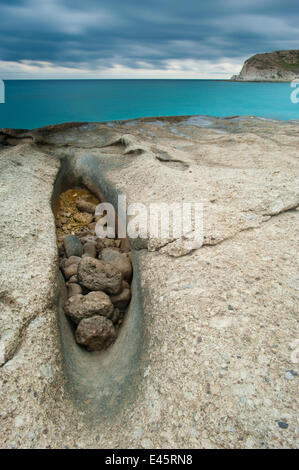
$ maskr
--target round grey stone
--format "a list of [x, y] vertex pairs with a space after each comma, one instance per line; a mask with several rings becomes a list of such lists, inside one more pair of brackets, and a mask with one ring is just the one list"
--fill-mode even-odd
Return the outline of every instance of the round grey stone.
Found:
[[68, 258], [72, 256], [76, 256], [81, 257], [83, 253], [83, 248], [79, 238], [74, 235], [67, 235], [63, 240], [66, 255]]

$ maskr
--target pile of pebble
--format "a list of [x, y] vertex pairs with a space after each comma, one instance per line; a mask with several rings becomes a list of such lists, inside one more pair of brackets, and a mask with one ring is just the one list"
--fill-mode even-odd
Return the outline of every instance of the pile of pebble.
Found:
[[[60, 267], [66, 282], [68, 297], [64, 306], [64, 312], [72, 321], [76, 327], [75, 336], [77, 343], [84, 346], [91, 351], [106, 349], [109, 345], [115, 341], [125, 313], [131, 298], [132, 261], [128, 245], [125, 240], [115, 239], [105, 239], [99, 238], [93, 233], [88, 232], [79, 235], [69, 234], [64, 237], [61, 252]], [[94, 214], [95, 205], [78, 198], [76, 207], [84, 213]]]

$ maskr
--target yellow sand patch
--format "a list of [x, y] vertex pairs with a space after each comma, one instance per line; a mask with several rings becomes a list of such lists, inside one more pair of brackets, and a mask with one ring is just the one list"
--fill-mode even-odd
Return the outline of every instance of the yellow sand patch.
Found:
[[76, 200], [80, 197], [87, 201], [97, 205], [100, 201], [91, 193], [85, 188], [79, 188], [77, 189], [70, 189], [60, 194], [54, 205], [54, 212], [56, 224], [56, 231], [58, 244], [60, 244], [65, 236], [69, 234], [76, 234], [81, 233], [86, 230], [93, 230], [94, 228], [93, 218], [91, 214], [80, 212], [76, 205]]

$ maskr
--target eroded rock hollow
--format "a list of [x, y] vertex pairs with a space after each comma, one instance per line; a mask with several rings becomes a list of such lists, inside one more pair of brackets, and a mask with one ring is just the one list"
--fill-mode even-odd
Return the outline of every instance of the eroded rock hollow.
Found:
[[[29, 131], [0, 130], [1, 217], [0, 244], [2, 268], [0, 272], [0, 419], [2, 447], [162, 448], [298, 448], [298, 298], [297, 294], [298, 208], [298, 122], [279, 122], [248, 118], [193, 117], [155, 118], [125, 122], [68, 124]], [[128, 205], [137, 202], [146, 205], [162, 202], [204, 201], [204, 237], [202, 246], [192, 251], [186, 248], [182, 237], [166, 239], [129, 239], [134, 273], [131, 284], [131, 298], [115, 341], [106, 349], [91, 352], [77, 343], [74, 334], [76, 324], [66, 316], [63, 308], [68, 300], [66, 281], [60, 271], [53, 209], [59, 195], [70, 189], [88, 189], [97, 200], [107, 200], [116, 208], [118, 194], [126, 195]], [[76, 256], [96, 262], [107, 262], [92, 245], [80, 242]], [[64, 235], [72, 235], [73, 217], [66, 217]], [[78, 206], [77, 215], [88, 214], [88, 202]], [[94, 256], [88, 258], [79, 253], [84, 249]], [[85, 296], [103, 296], [100, 290]], [[101, 291], [111, 299], [114, 294]]]

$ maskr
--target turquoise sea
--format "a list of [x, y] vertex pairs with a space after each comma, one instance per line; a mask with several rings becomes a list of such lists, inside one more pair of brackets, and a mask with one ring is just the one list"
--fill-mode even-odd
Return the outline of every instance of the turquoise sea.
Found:
[[293, 89], [289, 83], [241, 83], [224, 80], [6, 80], [5, 85], [5, 103], [0, 105], [0, 127], [15, 128], [33, 128], [58, 123], [80, 121], [102, 121], [119, 120], [149, 116], [200, 115], [224, 116], [241, 115], [250, 115], [266, 118], [286, 120], [299, 119], [299, 105], [291, 102], [290, 96]]

